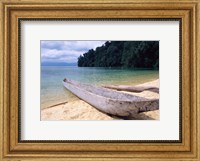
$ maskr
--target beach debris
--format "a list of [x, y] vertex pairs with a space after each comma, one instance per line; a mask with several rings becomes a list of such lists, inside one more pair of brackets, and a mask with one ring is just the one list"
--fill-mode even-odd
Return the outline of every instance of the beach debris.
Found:
[[142, 92], [146, 90], [151, 91], [157, 93], [159, 93], [159, 89], [158, 87], [150, 86], [135, 86], [119, 85], [102, 85], [102, 87], [103, 87], [116, 90], [121, 91], [136, 92]]

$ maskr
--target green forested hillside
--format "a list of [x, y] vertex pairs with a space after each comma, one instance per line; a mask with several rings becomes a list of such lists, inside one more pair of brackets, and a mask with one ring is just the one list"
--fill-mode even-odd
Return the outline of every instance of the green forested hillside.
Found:
[[108, 41], [100, 47], [98, 47], [94, 50], [92, 49], [87, 52], [82, 55], [84, 56], [79, 56], [78, 61], [78, 66], [81, 67], [123, 67], [144, 68], [159, 68], [159, 41]]

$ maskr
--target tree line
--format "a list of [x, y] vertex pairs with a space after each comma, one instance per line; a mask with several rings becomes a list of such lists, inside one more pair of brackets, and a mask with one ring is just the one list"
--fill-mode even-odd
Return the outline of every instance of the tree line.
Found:
[[101, 46], [96, 48], [95, 50], [91, 49], [82, 55], [81, 54], [78, 58], [78, 66], [81, 67], [120, 67], [141, 68], [159, 68], [159, 42], [157, 41], [107, 41], [106, 43]]

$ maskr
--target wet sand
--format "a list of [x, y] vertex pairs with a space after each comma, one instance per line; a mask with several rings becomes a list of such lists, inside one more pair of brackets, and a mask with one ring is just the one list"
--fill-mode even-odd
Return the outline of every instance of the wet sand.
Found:
[[[44, 121], [64, 120], [119, 120], [123, 119], [140, 120], [159, 120], [159, 110], [144, 112], [137, 114], [134, 116], [130, 118], [121, 118], [113, 116], [111, 116], [100, 111], [95, 108], [82, 100], [79, 99], [79, 100], [68, 102], [61, 103], [57, 105], [46, 108], [41, 110], [41, 120]], [[139, 93], [129, 92], [125, 92], [132, 94], [148, 98], [159, 98], [159, 94], [154, 92], [148, 91], [144, 91]], [[159, 80], [154, 80], [156, 81], [149, 82], [142, 84], [138, 85], [141, 86], [152, 86], [159, 87]]]

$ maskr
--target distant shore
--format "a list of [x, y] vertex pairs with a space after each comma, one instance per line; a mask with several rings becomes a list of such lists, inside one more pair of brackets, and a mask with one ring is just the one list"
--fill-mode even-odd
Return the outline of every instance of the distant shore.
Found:
[[[98, 110], [94, 107], [83, 101], [84, 100], [79, 99], [74, 101], [60, 103], [41, 110], [41, 119], [42, 121], [46, 121], [63, 120], [120, 120], [125, 118], [114, 117], [116, 116], [111, 116], [102, 112]], [[137, 120], [159, 120], [159, 110], [154, 110], [156, 111], [151, 111], [140, 113], [128, 119]], [[159, 94], [151, 91], [144, 91], [139, 93], [129, 92], [128, 93], [143, 97], [150, 98], [159, 98]], [[152, 86], [160, 88], [159, 87], [159, 79], [153, 81], [142, 84], [137, 85], [139, 86]]]

